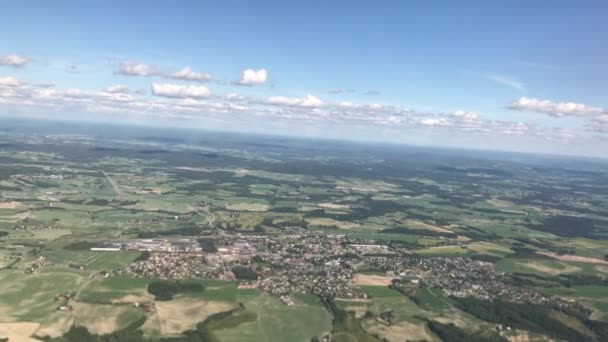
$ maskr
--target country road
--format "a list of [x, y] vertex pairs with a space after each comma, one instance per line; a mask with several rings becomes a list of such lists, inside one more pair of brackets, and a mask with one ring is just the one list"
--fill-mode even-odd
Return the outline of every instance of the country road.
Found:
[[112, 186], [117, 195], [121, 195], [122, 193], [119, 187], [115, 182], [115, 181], [111, 179], [107, 173], [103, 170], [101, 170], [102, 174], [105, 176], [108, 181]]
[[208, 210], [207, 208], [201, 208], [202, 212], [203, 211], [210, 216], [208, 223], [209, 227], [213, 227], [213, 224], [216, 218], [216, 215]]

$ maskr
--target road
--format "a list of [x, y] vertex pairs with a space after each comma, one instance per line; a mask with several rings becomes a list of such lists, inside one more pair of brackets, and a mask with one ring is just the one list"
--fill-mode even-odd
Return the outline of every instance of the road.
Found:
[[213, 224], [216, 218], [216, 215], [208, 210], [205, 206], [204, 208], [201, 208], [202, 211], [206, 213], [210, 217], [208, 223], [209, 227], [213, 227]]
[[105, 176], [108, 181], [112, 186], [117, 195], [121, 195], [122, 193], [119, 187], [115, 182], [115, 181], [111, 179], [107, 173], [103, 170], [101, 170], [102, 174]]

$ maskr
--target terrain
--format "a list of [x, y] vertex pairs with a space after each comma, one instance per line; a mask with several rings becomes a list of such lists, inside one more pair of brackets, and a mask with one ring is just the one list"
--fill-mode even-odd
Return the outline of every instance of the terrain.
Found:
[[58, 341], [381, 341], [445, 341], [548, 340], [599, 341], [608, 339], [608, 165], [604, 160], [486, 151], [468, 151], [192, 131], [163, 131], [150, 128], [124, 129], [8, 123], [0, 138], [0, 339]]

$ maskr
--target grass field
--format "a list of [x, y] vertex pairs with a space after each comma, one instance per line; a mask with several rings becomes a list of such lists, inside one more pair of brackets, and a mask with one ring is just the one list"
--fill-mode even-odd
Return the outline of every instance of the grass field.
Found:
[[319, 301], [310, 298], [298, 301], [297, 305], [289, 306], [282, 304], [278, 298], [261, 295], [251, 292], [239, 292], [238, 300], [243, 303], [246, 309], [257, 314], [257, 319], [252, 322], [245, 322], [232, 329], [220, 330], [213, 332], [222, 341], [297, 341], [308, 342], [314, 336], [318, 336], [331, 330], [331, 316]]
[[95, 271], [102, 270], [107, 270], [122, 269], [131, 263], [141, 253], [137, 252], [121, 252], [117, 253], [111, 252], [97, 252], [85, 250], [83, 251], [73, 251], [61, 249], [44, 250], [40, 255], [47, 257], [49, 261], [53, 263], [66, 265], [70, 263], [81, 265], [84, 265], [85, 270], [91, 270]]
[[27, 275], [20, 269], [10, 270], [3, 270], [0, 274], [0, 316], [0, 321], [34, 321], [38, 322], [43, 321], [49, 317], [56, 310], [58, 303], [54, 299], [57, 294], [75, 292], [83, 285], [88, 277], [87, 273], [68, 269], [47, 267], [39, 273]]
[[373, 298], [394, 297], [399, 297], [403, 296], [402, 294], [397, 291], [392, 289], [385, 286], [361, 286], [362, 290]]
[[496, 263], [496, 269], [500, 271], [510, 273], [533, 274], [542, 274], [550, 276], [565, 274], [595, 275], [599, 273], [593, 265], [582, 263], [558, 261], [557, 260], [537, 258], [539, 259], [523, 258], [507, 258], [502, 259]]

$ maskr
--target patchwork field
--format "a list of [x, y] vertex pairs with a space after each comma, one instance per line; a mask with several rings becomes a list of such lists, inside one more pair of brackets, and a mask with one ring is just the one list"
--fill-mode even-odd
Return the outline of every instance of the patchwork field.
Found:
[[[0, 337], [23, 342], [36, 336], [54, 342], [87, 333], [114, 340], [175, 341], [197, 335], [215, 341], [310, 341], [314, 338], [342, 341], [418, 340], [449, 341], [454, 335], [487, 342], [501, 336], [514, 340], [544, 340], [554, 332], [563, 340], [584, 336], [599, 342], [608, 320], [608, 178], [605, 162], [586, 160], [578, 162], [524, 155], [436, 150], [275, 138], [176, 132], [170, 137], [144, 129], [135, 136], [116, 132], [117, 136], [21, 132], [19, 126], [0, 134]], [[466, 306], [459, 287], [453, 292], [428, 284], [455, 271], [446, 260], [460, 260], [462, 265], [500, 272], [495, 278], [514, 288], [524, 288], [544, 296], [554, 295], [582, 306], [572, 310], [546, 311], [537, 304], [491, 315], [507, 306], [494, 300]], [[97, 252], [90, 249], [108, 243], [161, 240], [176, 241], [186, 238], [204, 250], [193, 261], [145, 263], [150, 254], [143, 251]], [[174, 285], [195, 284], [199, 290], [175, 294], [163, 299], [150, 292], [151, 282], [174, 281]], [[522, 321], [506, 320], [512, 312], [533, 312], [539, 316]], [[466, 284], [469, 278], [455, 274], [450, 284]], [[369, 254], [357, 250], [354, 245], [374, 245]], [[275, 283], [260, 285], [264, 279], [278, 275]], [[301, 286], [297, 292], [279, 286]], [[140, 262], [139, 274], [129, 269]]]

